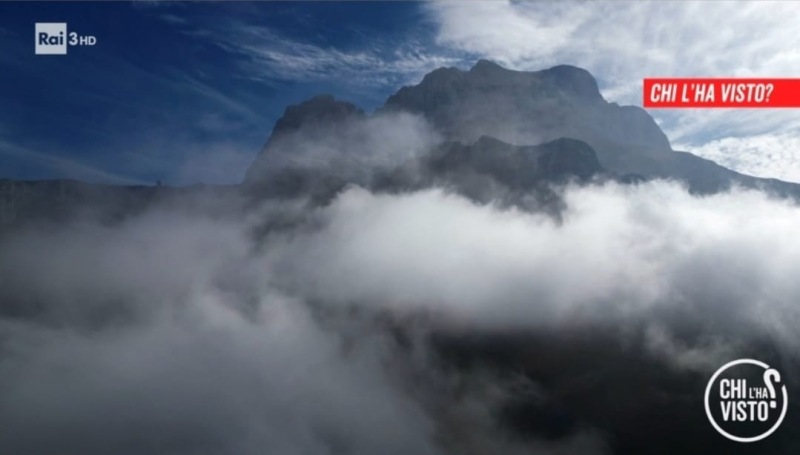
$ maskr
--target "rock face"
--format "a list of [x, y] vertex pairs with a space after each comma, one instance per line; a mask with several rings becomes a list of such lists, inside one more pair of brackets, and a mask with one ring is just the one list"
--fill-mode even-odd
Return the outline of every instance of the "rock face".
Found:
[[480, 203], [495, 203], [546, 212], [557, 217], [563, 206], [561, 199], [551, 185], [572, 182], [585, 182], [592, 179], [613, 178], [600, 164], [594, 151], [587, 143], [578, 140], [563, 138], [533, 146], [516, 146], [488, 136], [483, 136], [473, 143], [449, 142], [443, 143], [422, 159], [404, 176], [401, 170], [391, 176], [394, 180], [385, 185], [378, 179], [373, 186], [378, 190], [432, 187], [446, 187]]
[[351, 103], [337, 100], [331, 95], [318, 95], [300, 104], [287, 107], [283, 116], [276, 124], [272, 135], [271, 140], [277, 139], [284, 135], [302, 130], [307, 133], [311, 133], [315, 130], [324, 129], [350, 121], [362, 119], [367, 116], [364, 111]]
[[423, 115], [449, 139], [472, 142], [485, 134], [516, 145], [531, 145], [566, 137], [582, 140], [594, 147], [604, 167], [619, 173], [649, 173], [648, 164], [671, 152], [669, 141], [651, 117], [641, 108], [629, 106], [623, 107], [604, 101], [593, 76], [583, 69], [564, 65], [537, 72], [512, 71], [482, 59], [469, 72], [453, 68], [439, 69], [425, 76], [420, 84], [402, 88], [387, 100], [383, 111], [403, 110]]
[[[389, 99], [384, 107], [371, 116], [352, 104], [325, 94], [287, 108], [261, 154], [247, 172], [246, 183], [263, 193], [281, 196], [307, 194], [321, 197], [349, 183], [379, 186], [389, 180], [394, 186], [413, 187], [436, 184], [455, 186], [472, 195], [489, 196], [498, 185], [510, 191], [531, 190], [540, 182], [563, 181], [572, 178], [583, 180], [606, 172], [592, 146], [585, 141], [586, 131], [610, 131], [610, 126], [594, 126], [579, 109], [588, 103], [598, 109], [609, 106], [602, 98], [593, 77], [585, 70], [564, 66], [538, 73], [525, 73], [506, 70], [483, 59], [468, 73], [448, 67], [432, 72], [417, 87], [405, 87]], [[412, 167], [423, 174], [414, 176], [397, 172], [387, 180], [385, 167], [358, 172], [376, 164], [374, 159], [365, 165], [365, 157], [377, 158], [376, 149], [384, 150], [396, 160], [395, 167], [408, 169], [410, 160], [418, 163]], [[669, 144], [654, 122], [642, 111], [629, 111], [616, 107], [620, 115], [639, 115], [647, 130], [639, 140], [644, 144], [655, 143], [669, 153]], [[534, 111], [548, 121], [513, 124], [503, 119], [522, 117], [531, 119]], [[418, 140], [426, 128], [434, 128], [437, 139]], [[421, 120], [426, 126], [409, 125], [409, 117]], [[564, 111], [549, 118], [545, 112]], [[371, 173], [378, 174], [377, 183], [371, 181]], [[407, 147], [415, 150], [404, 157]], [[545, 125], [551, 131], [543, 135]], [[532, 95], [526, 99], [520, 93]]]
[[467, 145], [457, 142], [443, 144], [441, 148], [425, 161], [427, 170], [441, 177], [461, 173], [472, 173], [490, 177], [499, 182], [518, 189], [529, 189], [541, 182], [556, 182], [568, 179], [588, 180], [595, 176], [605, 172], [599, 162], [593, 149], [585, 142], [564, 138], [534, 146], [515, 146], [485, 135], [471, 145]]
[[282, 118], [277, 121], [269, 140], [261, 154], [248, 170], [245, 180], [249, 182], [254, 182], [259, 180], [266, 174], [270, 173], [271, 163], [274, 159], [275, 150], [282, 150], [288, 153], [295, 153], [297, 149], [305, 146], [310, 143], [337, 142], [336, 147], [345, 147], [347, 142], [352, 142], [352, 138], [346, 137], [343, 133], [352, 129], [351, 126], [365, 120], [367, 116], [364, 111], [351, 103], [337, 100], [331, 95], [318, 95], [300, 104], [287, 107]]

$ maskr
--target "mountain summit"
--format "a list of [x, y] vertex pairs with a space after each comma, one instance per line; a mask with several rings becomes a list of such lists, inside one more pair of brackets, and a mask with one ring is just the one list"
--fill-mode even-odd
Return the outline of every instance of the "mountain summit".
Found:
[[470, 145], [485, 135], [515, 146], [529, 146], [566, 138], [576, 139], [590, 145], [605, 170], [620, 176], [630, 174], [648, 178], [668, 178], [685, 182], [693, 192], [706, 193], [728, 189], [733, 184], [767, 189], [783, 195], [800, 196], [800, 186], [770, 179], [760, 179], [740, 174], [689, 153], [674, 151], [665, 135], [654, 120], [644, 109], [634, 106], [622, 106], [604, 99], [594, 78], [587, 70], [569, 65], [560, 65], [539, 71], [517, 71], [508, 69], [488, 60], [479, 60], [471, 69], [463, 70], [454, 67], [440, 68], [428, 73], [418, 84], [400, 88], [371, 117], [352, 104], [323, 95], [286, 109], [284, 117], [278, 121], [271, 139], [248, 173], [246, 184], [259, 181], [278, 145], [274, 139], [290, 131], [302, 131], [319, 138], [325, 136], [339, 147], [347, 147], [351, 139], [343, 140], [341, 131], [347, 131], [348, 137], [358, 137], [364, 133], [353, 134], [352, 125], [395, 114], [409, 114], [423, 118], [443, 141], [455, 141]]
[[403, 87], [386, 101], [383, 110], [392, 111], [400, 110], [420, 114], [426, 118], [449, 139], [472, 142], [485, 134], [513, 144], [530, 145], [565, 137], [575, 138], [589, 143], [596, 151], [603, 165], [614, 171], [622, 173], [652, 173], [645, 162], [657, 160], [660, 155], [671, 152], [669, 141], [652, 118], [641, 108], [606, 102], [600, 93], [594, 77], [586, 70], [572, 66], [560, 65], [546, 70], [531, 72], [509, 70], [487, 60], [479, 60], [468, 72], [453, 68], [440, 68], [426, 75], [418, 85]]

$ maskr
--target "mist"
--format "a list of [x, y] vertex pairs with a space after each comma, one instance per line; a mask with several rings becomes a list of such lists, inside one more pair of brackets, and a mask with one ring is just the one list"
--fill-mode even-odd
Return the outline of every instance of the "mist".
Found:
[[[5, 430], [0, 450], [11, 453], [304, 454], [351, 453], [606, 453], [605, 433], [590, 419], [581, 419], [558, 434], [518, 435], [504, 427], [502, 412], [522, 384], [540, 403], [550, 403], [559, 388], [538, 385], [535, 377], [498, 373], [488, 366], [454, 367], [437, 339], [470, 336], [491, 337], [511, 333], [550, 339], [550, 350], [574, 333], [617, 347], [640, 343], [643, 357], [669, 371], [706, 373], [754, 343], [770, 347], [788, 366], [796, 363], [800, 250], [791, 240], [800, 217], [796, 203], [755, 191], [738, 189], [710, 196], [693, 196], [679, 183], [657, 180], [629, 186], [611, 182], [557, 187], [567, 209], [558, 217], [494, 203], [482, 204], [442, 187], [388, 194], [350, 185], [322, 206], [300, 198], [263, 202], [255, 209], [216, 217], [200, 203], [183, 210], [157, 205], [114, 224], [81, 217], [55, 230], [42, 228], [6, 232], [0, 240], [0, 274], [3, 278], [0, 371], [0, 422]], [[264, 219], [283, 219], [281, 225], [264, 228]], [[543, 363], [527, 366], [541, 372], [553, 366]], [[601, 376], [594, 387], [606, 387]]]
[[493, 330], [524, 329], [582, 318], [612, 323], [646, 319], [663, 310], [720, 326], [737, 338], [754, 330], [780, 338], [783, 343], [793, 343], [796, 314], [790, 303], [800, 297], [800, 287], [794, 278], [800, 266], [800, 252], [793, 239], [800, 212], [793, 201], [773, 198], [759, 191], [739, 190], [703, 197], [692, 196], [679, 183], [657, 180], [636, 185], [606, 184], [564, 187], [562, 195], [567, 207], [558, 220], [548, 215], [492, 205], [481, 205], [439, 188], [401, 195], [374, 194], [359, 188], [350, 188], [317, 214], [324, 227], [302, 235], [274, 236], [265, 256], [275, 270], [277, 282], [308, 298], [343, 305], [379, 306], [393, 312], [434, 311], [451, 320]]
[[[422, 116], [403, 112], [385, 112], [378, 115], [368, 115], [350, 103], [335, 100], [331, 97], [319, 96], [299, 105], [288, 108], [284, 118], [277, 125], [262, 154], [249, 172], [251, 179], [269, 180], [287, 172], [313, 172], [318, 180], [322, 176], [334, 176], [352, 183], [366, 185], [376, 173], [386, 172], [422, 156], [442, 138]], [[323, 113], [315, 113], [314, 109], [321, 109]]]

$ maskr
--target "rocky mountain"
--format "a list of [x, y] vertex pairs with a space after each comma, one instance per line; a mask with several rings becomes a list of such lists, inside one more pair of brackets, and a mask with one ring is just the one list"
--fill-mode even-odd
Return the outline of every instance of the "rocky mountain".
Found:
[[466, 145], [456, 142], [446, 143], [431, 156], [425, 159], [426, 169], [443, 176], [461, 172], [471, 172], [488, 176], [517, 188], [530, 188], [543, 181], [553, 182], [573, 177], [585, 181], [604, 172], [594, 151], [587, 143], [578, 140], [563, 138], [533, 146], [515, 146], [489, 136], [483, 136], [472, 144]]
[[449, 139], [471, 142], [484, 134], [514, 144], [524, 145], [541, 143], [563, 137], [579, 139], [589, 143], [597, 152], [603, 165], [613, 171], [623, 173], [647, 173], [647, 163], [671, 151], [668, 139], [648, 114], [638, 107], [617, 105], [604, 100], [592, 75], [584, 69], [564, 65], [537, 72], [512, 71], [485, 60], [481, 60], [471, 69], [465, 72], [455, 68], [442, 68], [427, 74], [418, 85], [403, 87], [386, 101], [383, 111], [403, 110], [423, 115]]
[[483, 136], [471, 144], [452, 141], [439, 144], [427, 155], [418, 160], [377, 175], [371, 182], [372, 188], [381, 191], [400, 191], [434, 187], [445, 187], [480, 203], [492, 202], [534, 210], [542, 210], [554, 215], [558, 214], [563, 205], [553, 186], [571, 181], [586, 182], [595, 179], [618, 179], [615, 175], [609, 173], [601, 166], [593, 149], [583, 141], [564, 138], [532, 146], [520, 146], [509, 144], [489, 136]]
[[482, 59], [467, 72], [454, 68], [442, 68], [427, 74], [418, 85], [404, 87], [389, 98], [381, 111], [406, 111], [421, 114], [448, 138], [470, 142], [483, 135], [488, 135], [513, 144], [534, 144], [563, 137], [575, 138], [586, 142], [595, 150], [602, 165], [611, 172], [622, 174], [635, 174], [650, 178], [670, 178], [686, 182], [693, 191], [703, 193], [725, 190], [732, 184], [763, 188], [785, 195], [798, 196], [800, 187], [769, 179], [757, 179], [737, 173], [689, 153], [673, 151], [666, 136], [646, 111], [636, 106], [621, 106], [603, 99], [595, 79], [588, 71], [573, 66], [563, 65], [536, 72], [513, 71]]
[[[603, 98], [594, 77], [584, 69], [563, 65], [535, 72], [512, 71], [482, 59], [470, 69], [440, 68], [426, 75], [418, 85], [402, 87], [373, 114], [330, 95], [319, 95], [286, 109], [259, 156], [247, 172], [243, 188], [256, 197], [309, 195], [324, 202], [346, 185], [354, 183], [380, 190], [413, 189], [433, 185], [448, 186], [476, 200], [498, 200], [517, 204], [529, 192], [540, 199], [552, 200], [547, 184], [573, 179], [610, 178], [627, 182], [663, 177], [685, 182], [693, 193], [719, 192], [735, 184], [800, 199], [800, 185], [743, 175], [691, 154], [672, 150], [668, 139], [650, 115], [641, 108], [610, 103]], [[108, 219], [142, 208], [156, 198], [189, 195], [199, 190], [137, 187], [121, 188], [67, 181], [19, 182], [0, 180], [0, 226], [36, 218], [57, 219], [73, 214], [78, 207], [100, 208]]]
[[565, 138], [577, 139], [591, 146], [604, 169], [616, 175], [636, 175], [645, 178], [668, 178], [684, 181], [693, 192], [708, 193], [724, 190], [734, 184], [768, 190], [784, 196], [800, 197], [800, 186], [771, 179], [760, 179], [743, 175], [691, 154], [673, 150], [667, 137], [648, 113], [639, 107], [609, 103], [602, 97], [595, 79], [588, 71], [573, 66], [563, 65], [540, 71], [529, 72], [509, 70], [487, 60], [480, 60], [468, 71], [452, 68], [440, 68], [426, 75], [418, 85], [402, 87], [371, 116], [349, 103], [324, 95], [289, 108], [276, 126], [272, 137], [248, 174], [246, 182], [259, 182], [275, 151], [291, 143], [292, 133], [300, 132], [303, 137], [324, 137], [339, 148], [353, 147], [359, 136], [352, 133], [352, 125], [393, 114], [408, 113], [424, 118], [443, 140], [472, 144], [485, 135], [512, 145], [528, 146]]

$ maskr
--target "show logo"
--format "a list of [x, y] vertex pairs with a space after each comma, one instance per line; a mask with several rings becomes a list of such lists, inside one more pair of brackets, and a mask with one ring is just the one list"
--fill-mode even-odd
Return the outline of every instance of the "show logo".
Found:
[[776, 431], [784, 420], [788, 405], [788, 394], [779, 371], [760, 361], [751, 359], [739, 359], [726, 364], [716, 371], [709, 381], [705, 393], [705, 409], [709, 420], [716, 430], [725, 437], [734, 441], [746, 443], [762, 440]]

